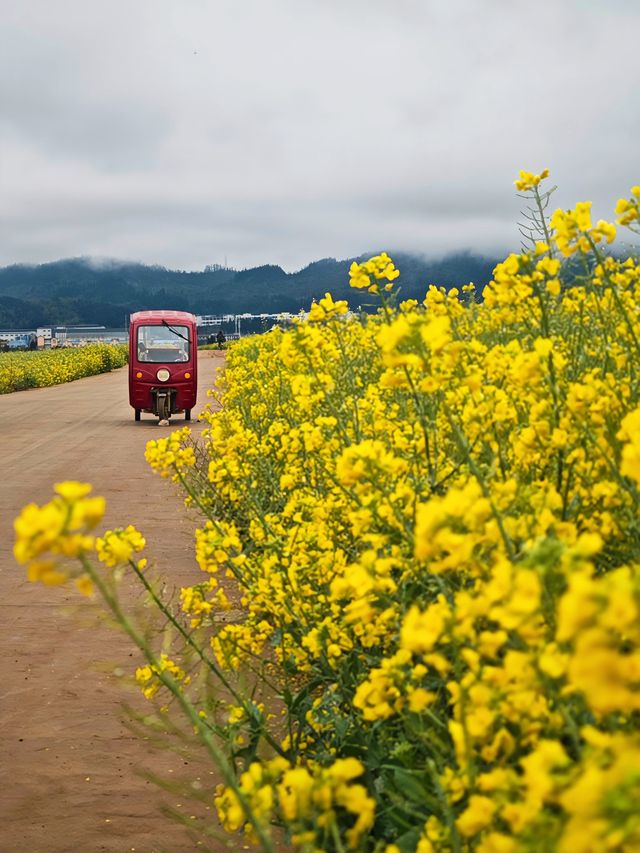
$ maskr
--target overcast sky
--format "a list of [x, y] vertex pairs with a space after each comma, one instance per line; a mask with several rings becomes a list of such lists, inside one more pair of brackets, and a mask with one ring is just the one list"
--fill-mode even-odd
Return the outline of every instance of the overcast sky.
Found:
[[611, 217], [615, 200], [640, 180], [640, 2], [633, 0], [349, 0], [0, 0], [0, 263], [39, 262], [80, 255], [122, 258], [186, 269], [227, 261], [236, 268], [274, 262], [291, 271], [321, 257], [346, 257], [384, 249], [410, 250], [432, 255], [463, 247], [489, 252], [518, 248], [516, 224], [520, 203], [512, 186], [519, 167], [537, 171], [549, 166], [558, 185], [555, 207], [591, 198], [596, 214]]

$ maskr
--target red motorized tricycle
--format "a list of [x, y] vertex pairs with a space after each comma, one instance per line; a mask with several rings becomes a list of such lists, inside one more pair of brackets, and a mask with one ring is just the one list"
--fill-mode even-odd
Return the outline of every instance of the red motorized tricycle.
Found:
[[168, 421], [171, 415], [183, 412], [187, 421], [191, 420], [191, 410], [196, 403], [197, 391], [197, 326], [195, 316], [189, 313], [176, 311], [155, 310], [133, 313], [130, 318], [129, 347], [129, 401], [135, 412], [135, 419], [140, 420], [142, 411], [154, 414], [162, 421]]

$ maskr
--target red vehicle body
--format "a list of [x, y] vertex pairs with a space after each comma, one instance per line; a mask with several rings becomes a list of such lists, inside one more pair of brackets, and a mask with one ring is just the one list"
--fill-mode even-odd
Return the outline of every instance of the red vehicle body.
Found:
[[191, 410], [196, 403], [197, 393], [197, 326], [195, 316], [185, 312], [161, 310], [136, 312], [130, 316], [129, 344], [129, 401], [135, 412], [135, 419], [140, 421], [141, 411], [152, 413], [162, 420], [168, 420], [172, 414], [184, 412], [186, 421], [191, 420]]

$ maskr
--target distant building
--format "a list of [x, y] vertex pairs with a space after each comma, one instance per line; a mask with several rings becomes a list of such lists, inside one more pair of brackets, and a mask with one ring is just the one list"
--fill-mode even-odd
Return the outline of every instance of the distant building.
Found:
[[126, 330], [118, 329], [107, 329], [103, 326], [58, 326], [52, 325], [31, 330], [19, 329], [0, 330], [0, 344], [5, 348], [18, 348], [23, 345], [22, 340], [26, 335], [32, 337], [38, 349], [62, 346], [77, 346], [90, 343], [122, 343], [127, 341], [128, 337]]
[[51, 326], [49, 327], [39, 327], [35, 329], [18, 329], [0, 330], [0, 342], [3, 342], [10, 346], [13, 342], [13, 348], [17, 348], [22, 345], [16, 342], [24, 339], [26, 335], [28, 339], [27, 349], [30, 345], [32, 340], [38, 348], [43, 348], [50, 347], [55, 339], [60, 343], [64, 341], [65, 337], [65, 332], [64, 328]]
[[22, 330], [5, 330], [0, 332], [0, 344], [2, 348], [11, 350], [16, 349], [35, 349], [37, 345], [37, 338], [35, 332]]
[[15, 341], [20, 338], [24, 337], [24, 335], [29, 333], [29, 331], [23, 330], [0, 330], [0, 341], [8, 343]]

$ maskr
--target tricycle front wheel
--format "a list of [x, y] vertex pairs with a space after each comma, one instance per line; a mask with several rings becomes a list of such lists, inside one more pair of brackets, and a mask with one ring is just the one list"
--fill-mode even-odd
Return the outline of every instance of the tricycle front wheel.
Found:
[[157, 404], [157, 415], [160, 421], [164, 420], [168, 421], [171, 416], [171, 410], [170, 399], [168, 395], [164, 394], [158, 395]]

